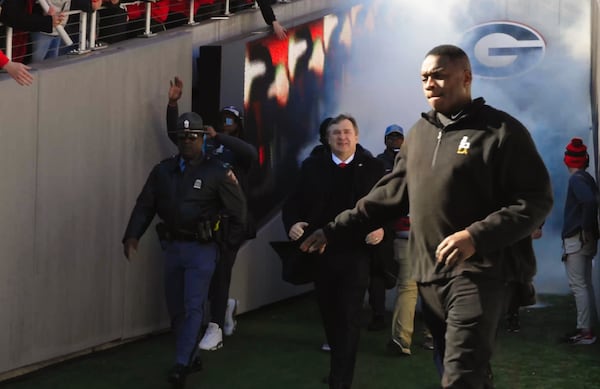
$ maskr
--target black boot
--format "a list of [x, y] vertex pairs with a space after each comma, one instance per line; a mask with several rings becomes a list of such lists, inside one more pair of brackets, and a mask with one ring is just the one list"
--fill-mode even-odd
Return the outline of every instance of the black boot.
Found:
[[172, 384], [174, 389], [179, 389], [184, 388], [187, 372], [187, 367], [182, 364], [175, 364], [171, 369], [168, 374], [168, 379], [167, 377], [168, 382]]

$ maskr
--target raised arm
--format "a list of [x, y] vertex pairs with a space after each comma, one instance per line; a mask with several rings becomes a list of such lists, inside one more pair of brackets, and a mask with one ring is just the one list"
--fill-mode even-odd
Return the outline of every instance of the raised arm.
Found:
[[179, 77], [175, 76], [173, 80], [170, 80], [170, 87], [168, 93], [168, 102], [166, 114], [166, 120], [167, 134], [170, 140], [175, 144], [177, 144], [177, 140], [176, 136], [174, 132], [176, 130], [178, 115], [178, 100], [182, 97], [183, 83]]
[[235, 156], [238, 166], [245, 170], [249, 170], [252, 163], [258, 159], [258, 153], [255, 147], [251, 144], [239, 138], [222, 133], [215, 133], [214, 139], [228, 149], [232, 151]]

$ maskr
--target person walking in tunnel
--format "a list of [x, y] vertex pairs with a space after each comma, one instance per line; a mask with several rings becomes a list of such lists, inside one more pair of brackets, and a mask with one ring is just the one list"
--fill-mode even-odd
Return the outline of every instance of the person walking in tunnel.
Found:
[[325, 227], [314, 232], [301, 243], [301, 250], [323, 252], [326, 246], [338, 244], [345, 237], [366, 231], [402, 215], [410, 202], [411, 227], [409, 241], [409, 255], [414, 260], [413, 275], [423, 302], [424, 319], [434, 338], [434, 357], [443, 388], [492, 388], [491, 360], [499, 321], [506, 310], [508, 282], [520, 278], [523, 267], [535, 268], [531, 234], [545, 219], [553, 204], [549, 175], [528, 131], [520, 122], [508, 114], [485, 104], [484, 98], [471, 98], [472, 73], [469, 58], [463, 50], [453, 45], [443, 45], [432, 48], [425, 56], [420, 74], [424, 95], [432, 109], [421, 117], [408, 133], [392, 172], [379, 181], [368, 195], [358, 201], [353, 209], [344, 211]]

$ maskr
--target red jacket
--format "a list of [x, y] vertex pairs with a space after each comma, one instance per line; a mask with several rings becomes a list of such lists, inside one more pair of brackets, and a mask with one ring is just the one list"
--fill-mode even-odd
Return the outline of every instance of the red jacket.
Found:
[[1, 49], [0, 51], [0, 68], [2, 68], [10, 61], [2, 51]]
[[[170, 4], [169, 7], [170, 13], [176, 13], [186, 15], [184, 16], [189, 17], [189, 13], [190, 5], [189, 7], [190, 0], [170, 0]], [[194, 15], [196, 14], [199, 7], [203, 5], [213, 4], [216, 0], [195, 0], [194, 5]]]
[[[158, 0], [157, 2], [151, 4], [151, 18], [155, 21], [159, 23], [164, 23], [168, 17], [169, 11], [169, 4], [170, 0]], [[146, 8], [146, 3], [140, 3], [136, 4], [126, 4], [129, 20], [133, 20], [138, 19], [144, 17]]]

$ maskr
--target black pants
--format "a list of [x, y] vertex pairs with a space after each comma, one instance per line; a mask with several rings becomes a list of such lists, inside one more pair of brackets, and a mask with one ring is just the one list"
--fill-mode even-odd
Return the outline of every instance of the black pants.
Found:
[[360, 333], [362, 303], [368, 282], [369, 260], [367, 255], [347, 254], [339, 254], [325, 254], [320, 262], [315, 284], [318, 303], [328, 343], [331, 347], [330, 360], [330, 372], [329, 376], [330, 388], [350, 388], [352, 383]]
[[506, 309], [506, 301], [509, 296], [509, 290], [507, 283], [471, 274], [464, 274], [456, 277], [438, 282], [418, 285], [423, 304], [423, 317], [433, 336], [434, 342], [434, 360], [442, 379], [442, 388], [474, 389], [493, 388], [490, 365], [498, 324]]
[[232, 248], [224, 245], [219, 245], [219, 257], [211, 280], [208, 298], [210, 302], [210, 321], [219, 325], [220, 328], [223, 328], [231, 280], [232, 270], [239, 248], [238, 246]]

